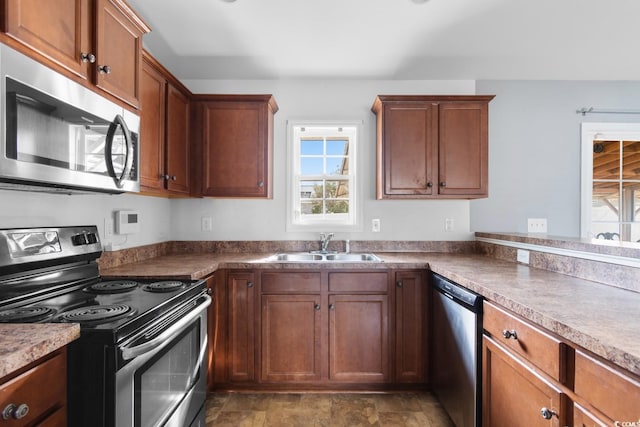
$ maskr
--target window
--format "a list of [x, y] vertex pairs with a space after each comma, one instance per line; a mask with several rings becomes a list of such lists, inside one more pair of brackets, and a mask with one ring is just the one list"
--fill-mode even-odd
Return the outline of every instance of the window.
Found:
[[356, 158], [359, 124], [354, 122], [344, 123], [289, 122], [289, 184], [290, 188], [288, 202], [289, 209], [288, 222], [288, 229], [299, 230], [327, 231], [356, 230], [358, 225], [357, 214], [358, 210], [356, 172]]
[[591, 123], [582, 125], [582, 237], [606, 240], [616, 240], [636, 242], [640, 241], [640, 124]]

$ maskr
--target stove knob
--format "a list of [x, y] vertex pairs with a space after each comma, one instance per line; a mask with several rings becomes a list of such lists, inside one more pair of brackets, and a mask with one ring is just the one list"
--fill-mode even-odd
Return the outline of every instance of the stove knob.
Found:
[[85, 235], [86, 234], [77, 234], [73, 236], [72, 235], [71, 240], [73, 245], [75, 246], [86, 245], [87, 243], [87, 239]]
[[87, 233], [86, 238], [88, 242], [88, 244], [94, 244], [98, 242], [98, 238], [96, 234], [97, 233]]

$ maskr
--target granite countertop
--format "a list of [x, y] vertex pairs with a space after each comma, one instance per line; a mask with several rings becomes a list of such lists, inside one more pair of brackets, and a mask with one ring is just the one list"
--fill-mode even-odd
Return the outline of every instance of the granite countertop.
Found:
[[0, 379], [11, 373], [66, 345], [80, 336], [80, 325], [75, 323], [65, 324], [0, 324]]
[[200, 279], [220, 268], [260, 268], [283, 269], [316, 268], [326, 269], [337, 268], [370, 269], [399, 268], [428, 268], [460, 284], [509, 309], [525, 318], [635, 374], [640, 375], [640, 324], [637, 317], [637, 309], [640, 305], [640, 294], [590, 281], [523, 265], [474, 254], [428, 253], [375, 253], [384, 261], [380, 263], [319, 263], [267, 262], [271, 254], [207, 253], [171, 255], [109, 269], [100, 272], [105, 277], [164, 278]]

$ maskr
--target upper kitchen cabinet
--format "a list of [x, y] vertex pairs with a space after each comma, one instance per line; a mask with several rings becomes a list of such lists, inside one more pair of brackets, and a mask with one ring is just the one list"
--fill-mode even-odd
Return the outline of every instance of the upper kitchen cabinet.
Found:
[[173, 196], [188, 196], [190, 191], [190, 153], [191, 149], [190, 136], [190, 92], [150, 55], [144, 52], [140, 86], [141, 95], [140, 170], [141, 190], [146, 193]]
[[200, 171], [201, 195], [210, 197], [245, 198], [272, 198], [273, 132], [273, 116], [279, 110], [273, 95], [202, 95], [195, 98], [198, 102], [198, 119], [202, 131], [200, 145], [202, 152], [202, 164], [195, 167]]
[[488, 197], [488, 104], [494, 96], [380, 96], [376, 98], [371, 110], [376, 114], [377, 142], [377, 198], [400, 199], [454, 198], [467, 199]]
[[38, 0], [1, 0], [1, 4], [5, 13], [3, 28], [13, 46], [19, 48], [20, 44], [28, 46], [23, 51], [54, 67], [61, 67], [61, 71], [68, 71], [78, 80], [98, 87], [104, 92], [133, 107], [139, 107], [139, 81], [142, 45], [142, 35], [151, 30], [123, 0], [49, 0], [45, 2]]

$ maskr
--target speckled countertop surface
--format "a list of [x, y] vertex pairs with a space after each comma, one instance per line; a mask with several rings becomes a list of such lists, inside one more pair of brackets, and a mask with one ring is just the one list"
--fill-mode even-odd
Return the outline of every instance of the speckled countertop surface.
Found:
[[80, 328], [78, 324], [0, 324], [0, 378], [1, 378], [66, 345], [80, 336]]
[[266, 261], [271, 254], [200, 253], [164, 256], [137, 263], [127, 264], [100, 272], [104, 277], [173, 278], [203, 278], [220, 268], [261, 268], [284, 269], [313, 268], [352, 268], [356, 269], [379, 268], [428, 268], [472, 290], [568, 340], [640, 376], [640, 320], [637, 315], [640, 304], [640, 294], [565, 275], [510, 262], [498, 260], [481, 255], [438, 253], [375, 253], [385, 262], [379, 263], [272, 263]]

